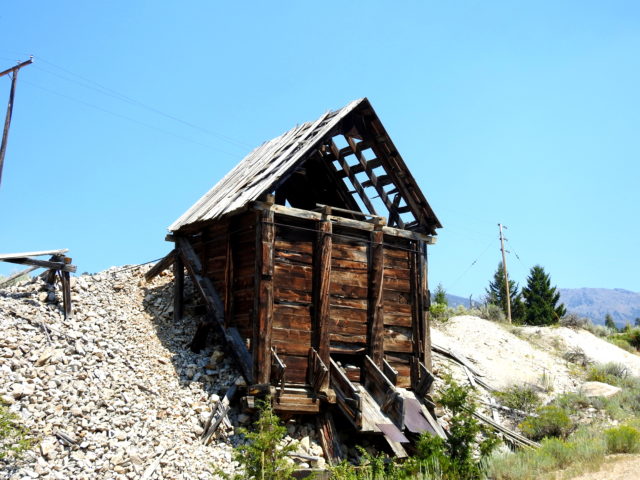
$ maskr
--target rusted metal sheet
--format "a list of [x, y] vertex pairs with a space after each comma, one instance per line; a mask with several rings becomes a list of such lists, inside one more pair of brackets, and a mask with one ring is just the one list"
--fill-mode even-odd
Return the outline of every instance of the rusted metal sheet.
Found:
[[385, 437], [394, 442], [401, 443], [409, 443], [409, 441], [403, 433], [393, 424], [389, 423], [390, 424], [376, 424], [376, 426], [385, 436]]

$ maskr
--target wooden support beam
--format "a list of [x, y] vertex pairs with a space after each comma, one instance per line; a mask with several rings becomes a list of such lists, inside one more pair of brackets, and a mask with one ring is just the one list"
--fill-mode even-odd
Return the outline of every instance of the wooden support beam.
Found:
[[355, 175], [350, 169], [350, 168], [344, 157], [343, 152], [340, 151], [331, 139], [329, 145], [330, 150], [338, 161], [347, 176], [353, 185], [365, 206], [371, 214], [378, 215], [370, 200], [364, 191], [364, 189]]
[[371, 241], [369, 249], [368, 301], [369, 347], [370, 355], [373, 361], [378, 367], [382, 367], [384, 358], [384, 313], [383, 296], [384, 274], [384, 253], [383, 238], [384, 234], [382, 230], [376, 230], [371, 233]]
[[[334, 185], [337, 191], [338, 195], [343, 201], [347, 209], [355, 211], [359, 211], [360, 208], [345, 184], [341, 179], [344, 177], [340, 176], [344, 173], [342, 170], [338, 171], [329, 158], [325, 158], [321, 150], [317, 150], [317, 155], [320, 162], [325, 165], [325, 167], [332, 184]], [[278, 203], [285, 203], [283, 202], [275, 202]]]
[[184, 264], [179, 255], [174, 255], [174, 260], [173, 264], [174, 270], [174, 301], [173, 318], [175, 324], [182, 319], [183, 313], [184, 283]]
[[[272, 340], [273, 306], [274, 241], [275, 236], [274, 213], [270, 208], [257, 213], [256, 238], [256, 269], [255, 284], [256, 292], [254, 308], [253, 337], [252, 346], [254, 379], [256, 383], [269, 383], [271, 376], [271, 354]], [[269, 204], [273, 205], [273, 198], [271, 198]]]
[[412, 324], [412, 352], [413, 356], [411, 364], [411, 384], [413, 388], [416, 388], [420, 380], [420, 375], [418, 365], [422, 358], [421, 353], [422, 336], [421, 336], [424, 313], [422, 308], [421, 285], [421, 273], [419, 269], [419, 253], [415, 251], [416, 246], [412, 245], [410, 256], [410, 285]]
[[328, 217], [328, 210], [325, 206], [324, 214], [319, 222], [317, 227], [318, 231], [314, 252], [313, 261], [313, 285], [314, 301], [313, 306], [315, 339], [314, 344], [321, 360], [325, 365], [329, 365], [330, 347], [330, 290], [331, 268], [332, 244], [332, 223]]
[[[263, 210], [266, 208], [272, 208], [274, 213], [309, 220], [314, 220], [318, 221], [322, 219], [322, 213], [280, 205], [269, 206], [262, 202], [253, 202], [253, 208], [257, 210]], [[414, 240], [420, 240], [424, 241], [428, 244], [436, 244], [436, 237], [417, 232], [390, 227], [385, 225], [381, 228], [385, 235]], [[375, 223], [330, 215], [327, 219], [336, 225], [367, 231], [373, 231], [376, 227]]]
[[421, 360], [430, 371], [432, 368], [430, 320], [430, 296], [428, 282], [428, 268], [427, 263], [428, 259], [427, 252], [427, 244], [422, 240], [417, 242], [419, 252], [418, 257], [419, 285], [421, 300], [420, 304], [422, 313], [420, 320], [421, 334], [420, 338], [422, 343]]
[[233, 354], [238, 362], [244, 377], [248, 384], [253, 384], [253, 371], [251, 357], [243, 340], [237, 329], [232, 327], [224, 329], [224, 306], [210, 279], [206, 278], [202, 276], [202, 265], [191, 244], [188, 238], [180, 236], [176, 236], [177, 253], [182, 259], [187, 270], [191, 276], [196, 287], [204, 300], [207, 307], [208, 314], [208, 321], [216, 326], [223, 335]]
[[[354, 153], [360, 164], [369, 178], [369, 184], [374, 187], [380, 198], [390, 212], [392, 208], [392, 203], [389, 198], [383, 187], [387, 184], [392, 183], [390, 178], [386, 178], [385, 183], [378, 181], [378, 178], [369, 165], [366, 159], [359, 148], [357, 148], [353, 138], [349, 136], [345, 136], [346, 139]], [[400, 228], [404, 228], [404, 223], [399, 216], [395, 219]]]
[[77, 268], [76, 266], [62, 262], [54, 261], [47, 261], [30, 258], [4, 258], [0, 261], [17, 264], [24, 265], [28, 265], [46, 268], [48, 269], [69, 272], [76, 272]]
[[149, 269], [145, 275], [145, 279], [148, 283], [156, 276], [168, 268], [172, 265], [176, 257], [176, 252], [173, 248], [166, 256], [160, 260], [150, 269]]
[[233, 318], [233, 298], [234, 266], [233, 255], [234, 255], [232, 243], [231, 224], [229, 224], [227, 228], [226, 241], [225, 268], [224, 278], [225, 280], [224, 302], [225, 320], [225, 327], [229, 325], [229, 320]]
[[66, 319], [70, 318], [72, 313], [71, 296], [70, 274], [69, 271], [60, 270], [59, 273], [61, 281], [62, 290], [63, 296], [63, 304], [65, 320]]
[[340, 463], [345, 457], [338, 439], [337, 430], [331, 412], [324, 412], [317, 417], [317, 430], [323, 452], [330, 466], [334, 466]]
[[37, 269], [41, 267], [33, 266], [32, 266], [19, 272], [15, 273], [11, 275], [7, 278], [0, 282], [0, 287], [3, 287], [2, 286], [10, 283], [14, 280], [24, 275], [26, 275], [32, 271]]

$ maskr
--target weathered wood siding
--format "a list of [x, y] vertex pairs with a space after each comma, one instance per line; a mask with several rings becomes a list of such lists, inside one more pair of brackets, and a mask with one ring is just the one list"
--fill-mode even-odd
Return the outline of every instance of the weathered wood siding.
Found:
[[[319, 349], [321, 340], [314, 311], [314, 270], [317, 274], [319, 255], [317, 248], [320, 241], [319, 222], [275, 214], [275, 232], [273, 248], [273, 317], [271, 343], [286, 366], [286, 383], [291, 384], [306, 384], [308, 376], [308, 354], [311, 347]], [[334, 225], [331, 231], [328, 332], [328, 347], [332, 357], [341, 359], [350, 380], [361, 381], [361, 369], [364, 356], [372, 354], [373, 347], [371, 319], [372, 257], [372, 233], [354, 228]], [[207, 226], [194, 241], [207, 275], [225, 302], [225, 315], [229, 326], [237, 327], [243, 339], [264, 338], [264, 334], [253, 337], [256, 290], [256, 237], [258, 233], [256, 212], [249, 211], [222, 222]], [[419, 310], [415, 305], [416, 280], [412, 285], [412, 279], [416, 272], [414, 253], [416, 249], [416, 242], [384, 234], [382, 241], [383, 268], [381, 309], [383, 322], [382, 344], [383, 358], [398, 372], [397, 386], [410, 387], [412, 358], [417, 358], [418, 348], [415, 343]]]
[[[313, 254], [316, 235], [312, 230], [312, 223], [275, 215], [276, 226], [274, 252], [274, 302], [272, 343], [286, 367], [286, 383], [305, 384], [307, 379], [308, 355], [313, 340], [312, 315], [313, 275]], [[291, 227], [281, 226], [285, 224], [292, 225]]]

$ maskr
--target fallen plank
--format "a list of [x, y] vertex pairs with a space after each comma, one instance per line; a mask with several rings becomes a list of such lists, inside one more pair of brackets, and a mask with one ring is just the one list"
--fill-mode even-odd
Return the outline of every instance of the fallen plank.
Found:
[[520, 446], [535, 448], [540, 447], [540, 444], [529, 439], [505, 427], [494, 421], [490, 418], [484, 415], [477, 412], [473, 412], [473, 414], [476, 418], [490, 426], [501, 433], [516, 444]]
[[30, 265], [54, 270], [58, 270], [66, 272], [76, 272], [77, 268], [76, 266], [62, 262], [57, 262], [40, 260], [24, 257], [8, 257], [4, 258], [0, 258], [0, 261], [17, 264], [24, 265]]
[[173, 249], [164, 257], [155, 264], [145, 275], [145, 280], [148, 282], [152, 280], [156, 276], [171, 266], [175, 259], [176, 251], [177, 250]]
[[60, 249], [56, 250], [37, 251], [29, 252], [25, 252], [6, 254], [0, 254], [0, 261], [8, 258], [19, 258], [36, 256], [51, 255], [61, 255], [66, 253], [70, 250], [66, 249]]
[[16, 273], [10, 276], [0, 283], [0, 287], [7, 284], [20, 277], [27, 274], [36, 269], [40, 268], [42, 267], [35, 266], [31, 266], [31, 267]]

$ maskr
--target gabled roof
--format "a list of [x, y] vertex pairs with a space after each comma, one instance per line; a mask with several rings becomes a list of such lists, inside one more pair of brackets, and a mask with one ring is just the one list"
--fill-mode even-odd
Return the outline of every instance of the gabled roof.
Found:
[[[285, 200], [295, 206], [309, 209], [309, 205], [294, 205], [306, 202], [314, 207], [317, 200], [334, 206], [389, 216], [390, 225], [431, 234], [442, 227], [383, 127], [368, 100], [364, 98], [352, 102], [340, 110], [326, 113], [314, 122], [305, 123], [256, 148], [170, 226], [169, 230], [174, 232], [195, 223], [215, 220], [240, 209], [270, 193], [276, 193], [276, 202]], [[339, 149], [338, 140], [347, 145]], [[294, 186], [302, 181], [308, 182], [299, 187]]]

